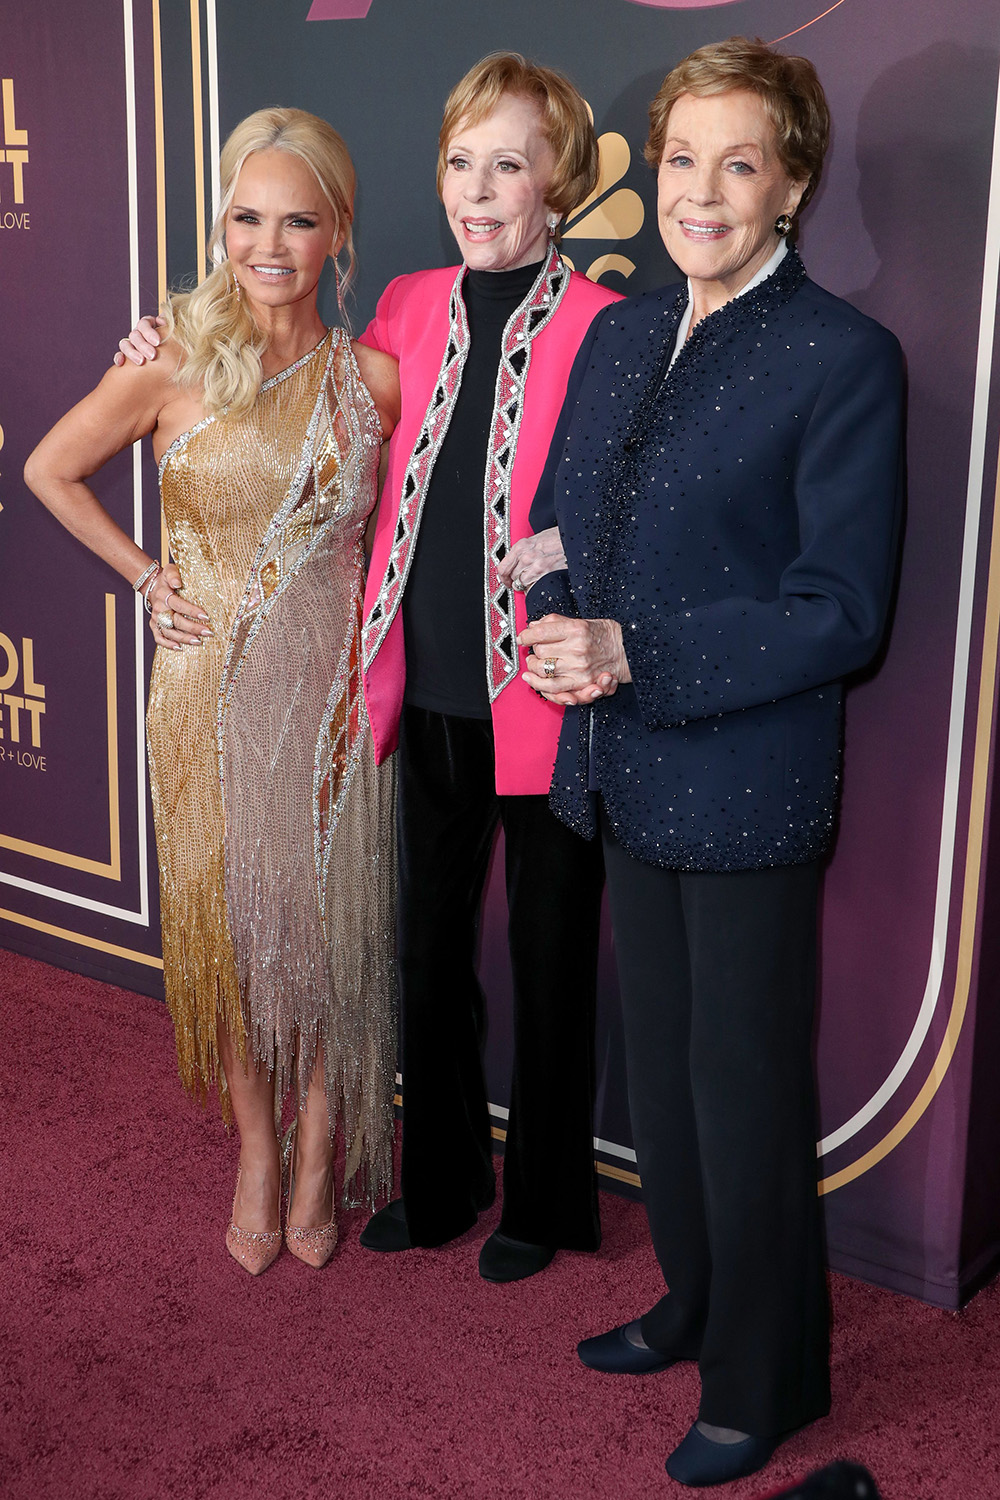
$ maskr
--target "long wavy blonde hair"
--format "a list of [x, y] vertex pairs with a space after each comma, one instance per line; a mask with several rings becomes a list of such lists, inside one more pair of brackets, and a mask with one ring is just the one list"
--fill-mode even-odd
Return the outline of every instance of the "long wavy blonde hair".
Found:
[[206, 413], [242, 416], [253, 406], [262, 382], [261, 358], [268, 341], [237, 292], [237, 284], [224, 248], [224, 230], [240, 171], [248, 156], [263, 150], [280, 150], [299, 157], [313, 172], [334, 213], [335, 233], [330, 252], [337, 266], [336, 246], [347, 254], [343, 272], [337, 265], [338, 301], [343, 316], [343, 295], [354, 273], [356, 263], [351, 231], [356, 174], [344, 140], [326, 121], [302, 110], [276, 107], [257, 111], [235, 127], [222, 149], [220, 161], [221, 201], [207, 246], [211, 268], [205, 280], [193, 291], [173, 293], [161, 310], [167, 322], [167, 333], [177, 341], [184, 355], [174, 379], [184, 388], [201, 387]]

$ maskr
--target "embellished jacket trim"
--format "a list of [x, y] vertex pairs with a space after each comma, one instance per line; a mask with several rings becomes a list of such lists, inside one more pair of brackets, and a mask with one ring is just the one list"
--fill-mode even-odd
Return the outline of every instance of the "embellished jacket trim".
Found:
[[485, 586], [484, 591], [487, 682], [491, 704], [515, 676], [518, 669], [514, 594], [501, 578], [497, 569], [510, 547], [510, 501], [511, 483], [534, 337], [544, 329], [556, 311], [569, 284], [570, 274], [554, 247], [529, 294], [508, 320], [503, 335], [485, 472], [484, 509]]
[[[518, 672], [513, 594], [500, 580], [497, 566], [510, 548], [510, 489], [533, 341], [555, 313], [569, 284], [570, 274], [554, 247], [529, 293], [508, 321], [503, 334], [484, 479], [485, 583], [487, 679], [491, 703]], [[365, 671], [369, 669], [395, 618], [409, 573], [431, 475], [455, 409], [470, 345], [468, 322], [461, 290], [466, 268], [461, 267], [450, 292], [448, 338], [438, 378], [405, 472], [393, 537], [381, 585], [363, 626], [362, 648]]]

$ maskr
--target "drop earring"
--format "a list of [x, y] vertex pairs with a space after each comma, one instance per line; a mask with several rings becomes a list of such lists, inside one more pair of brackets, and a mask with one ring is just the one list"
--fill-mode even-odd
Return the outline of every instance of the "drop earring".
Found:
[[346, 321], [343, 297], [343, 283], [338, 254], [334, 253], [332, 257], [335, 280], [336, 298], [337, 305], [341, 320], [342, 326]]
[[550, 238], [554, 238], [559, 221], [558, 216], [554, 214], [550, 214], [547, 219], [548, 233]]

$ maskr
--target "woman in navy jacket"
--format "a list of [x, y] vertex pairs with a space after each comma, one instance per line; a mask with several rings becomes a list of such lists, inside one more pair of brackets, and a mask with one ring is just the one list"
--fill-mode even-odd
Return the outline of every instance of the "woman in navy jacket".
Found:
[[[625, 1018], [630, 1105], [652, 1240], [669, 1290], [644, 1317], [580, 1344], [581, 1359], [595, 1369], [639, 1373], [697, 1359], [703, 1388], [698, 1420], [666, 1462], [669, 1474], [688, 1485], [718, 1483], [760, 1469], [784, 1435], [829, 1410], [828, 1321], [817, 1193], [811, 1043], [819, 866], [833, 833], [840, 755], [841, 679], [871, 659], [884, 627], [895, 563], [900, 484], [901, 355], [893, 335], [811, 282], [787, 236], [816, 185], [829, 132], [825, 99], [811, 64], [739, 38], [696, 51], [668, 76], [652, 105], [648, 158], [658, 169], [658, 219], [665, 246], [689, 281], [602, 310], [578, 355], [533, 513], [534, 531], [557, 522], [569, 566], [530, 589], [526, 680], [568, 706], [552, 790], [553, 807], [574, 828], [603, 838]], [[525, 552], [515, 549], [508, 567], [515, 577]]]

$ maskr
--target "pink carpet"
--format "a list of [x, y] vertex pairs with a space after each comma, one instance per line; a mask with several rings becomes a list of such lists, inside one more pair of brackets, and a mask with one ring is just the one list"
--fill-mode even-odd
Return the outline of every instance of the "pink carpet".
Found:
[[[666, 1478], [661, 1463], [694, 1415], [697, 1379], [691, 1367], [639, 1379], [589, 1373], [574, 1357], [575, 1341], [633, 1315], [656, 1295], [657, 1276], [639, 1205], [603, 1194], [604, 1246], [597, 1257], [562, 1254], [545, 1273], [523, 1284], [496, 1288], [478, 1278], [475, 1253], [497, 1216], [443, 1251], [377, 1257], [358, 1246], [363, 1213], [347, 1215], [335, 1259], [318, 1274], [285, 1255], [257, 1282], [228, 1257], [223, 1244], [237, 1151], [216, 1120], [183, 1097], [177, 1084], [169, 1020], [157, 1002], [0, 951], [1, 1093], [5, 1140], [0, 1172], [0, 1494], [7, 1500], [299, 1500], [305, 1497], [445, 1497], [449, 1500], [616, 1500], [687, 1493]], [[887, 1500], [988, 1500], [999, 1495], [1000, 1287], [985, 1290], [962, 1315], [948, 1314], [839, 1277], [834, 1278], [834, 1414], [782, 1448], [766, 1473], [713, 1492], [748, 1500], [841, 1455], [869, 1464]]]

